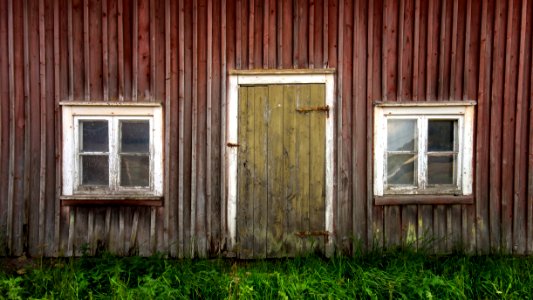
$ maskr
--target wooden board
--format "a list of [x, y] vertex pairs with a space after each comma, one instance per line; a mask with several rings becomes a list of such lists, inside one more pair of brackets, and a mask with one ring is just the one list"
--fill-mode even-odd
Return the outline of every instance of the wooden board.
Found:
[[239, 91], [239, 143], [237, 223], [239, 258], [251, 258], [292, 256], [313, 251], [323, 251], [325, 237], [323, 233], [325, 226], [325, 125], [326, 113], [322, 111], [308, 111], [304, 109], [323, 106], [325, 102], [325, 89], [324, 85], [281, 85], [241, 87]]

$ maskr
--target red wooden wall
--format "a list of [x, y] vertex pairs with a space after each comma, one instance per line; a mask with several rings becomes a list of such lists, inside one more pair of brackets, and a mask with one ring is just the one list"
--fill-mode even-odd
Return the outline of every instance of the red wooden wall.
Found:
[[[459, 244], [472, 251], [486, 252], [499, 249], [520, 254], [533, 252], [533, 159], [533, 119], [530, 112], [533, 104], [532, 43], [533, 1], [460, 0], [367, 0], [342, 1], [334, 0], [197, 0], [193, 1], [149, 0], [0, 0], [0, 255], [78, 255], [86, 246], [90, 253], [104, 249], [120, 254], [149, 254], [159, 251], [174, 256], [215, 255], [224, 251], [226, 228], [222, 154], [228, 69], [309, 68], [335, 68], [338, 107], [335, 224], [338, 249], [352, 251], [353, 247], [413, 243], [423, 247], [429, 240], [436, 251], [449, 251]], [[164, 207], [112, 206], [60, 206], [61, 119], [59, 101], [83, 101], [153, 101], [163, 103], [165, 115], [165, 194]], [[372, 196], [372, 102], [379, 101], [476, 100], [475, 198], [474, 205], [432, 205], [374, 206]]]

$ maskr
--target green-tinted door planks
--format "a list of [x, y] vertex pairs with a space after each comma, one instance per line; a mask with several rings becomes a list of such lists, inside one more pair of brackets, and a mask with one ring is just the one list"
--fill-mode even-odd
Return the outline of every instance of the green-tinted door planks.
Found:
[[319, 234], [325, 230], [325, 132], [327, 114], [322, 110], [309, 110], [310, 107], [325, 107], [325, 88], [323, 84], [308, 84], [304, 85], [286, 85], [248, 86], [239, 88], [239, 131], [237, 225], [239, 258], [255, 258], [293, 256], [304, 254], [314, 251], [324, 251], [324, 236]]

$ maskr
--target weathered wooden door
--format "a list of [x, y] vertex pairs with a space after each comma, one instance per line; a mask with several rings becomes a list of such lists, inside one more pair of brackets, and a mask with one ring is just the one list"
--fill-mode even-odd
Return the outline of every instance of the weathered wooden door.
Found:
[[321, 84], [277, 85], [245, 86], [239, 88], [238, 137], [239, 141], [238, 170], [237, 229], [239, 257], [244, 258], [254, 258], [291, 256], [324, 250], [325, 234], [325, 130], [328, 111], [325, 105], [325, 86]]

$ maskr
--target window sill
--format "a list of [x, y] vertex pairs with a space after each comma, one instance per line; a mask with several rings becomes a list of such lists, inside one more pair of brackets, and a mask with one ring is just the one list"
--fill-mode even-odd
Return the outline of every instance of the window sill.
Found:
[[436, 205], [466, 204], [474, 204], [474, 196], [472, 195], [463, 196], [445, 195], [386, 195], [384, 196], [374, 196], [374, 205], [378, 206], [395, 205], [415, 205], [419, 204]]
[[131, 206], [154, 206], [158, 207], [163, 206], [163, 196], [151, 196], [129, 195], [104, 195], [100, 196], [96, 195], [75, 195], [71, 196], [60, 196], [61, 206]]

